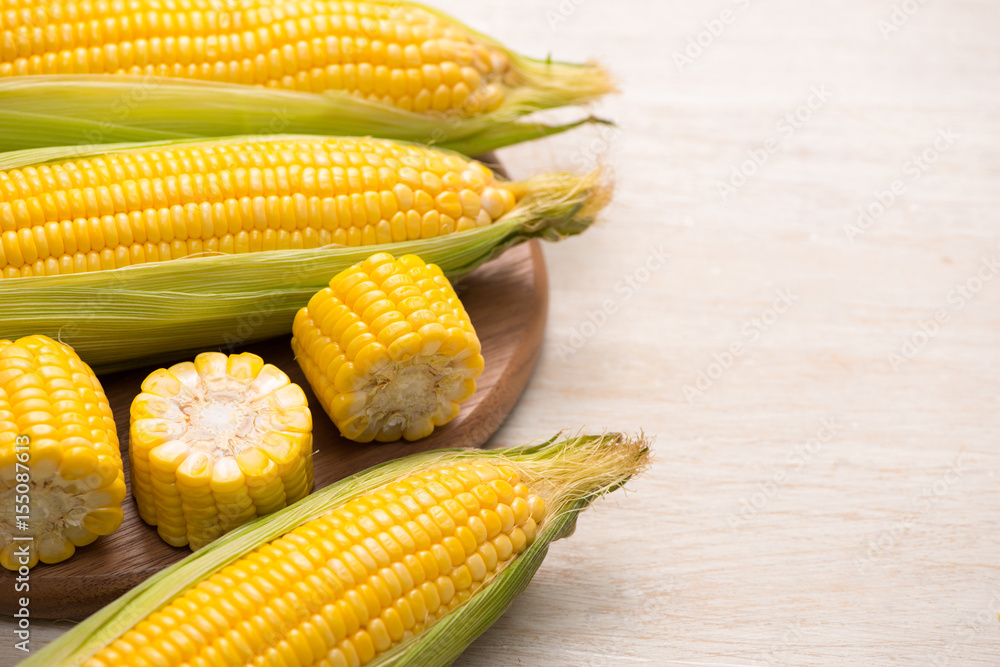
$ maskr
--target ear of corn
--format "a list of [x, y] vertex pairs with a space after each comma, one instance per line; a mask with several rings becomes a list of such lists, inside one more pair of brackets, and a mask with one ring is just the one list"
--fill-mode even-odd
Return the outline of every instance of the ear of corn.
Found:
[[121, 664], [122, 657], [154, 664], [271, 664], [286, 655], [303, 664], [447, 665], [499, 616], [528, 583], [544, 557], [549, 543], [572, 532], [578, 513], [595, 498], [618, 487], [648, 463], [646, 440], [607, 435], [554, 439], [539, 446], [490, 451], [447, 450], [416, 455], [378, 466], [316, 493], [294, 506], [233, 532], [133, 589], [22, 663], [26, 667], [57, 664], [67, 667]]
[[360, 246], [423, 239], [490, 225], [516, 206], [515, 187], [495, 180], [492, 172], [480, 163], [440, 150], [382, 140], [347, 138], [291, 137], [257, 141], [236, 139], [164, 145], [0, 171], [0, 277], [12, 278], [90, 272], [199, 255], [241, 254], [271, 250], [310, 249], [331, 245]]
[[475, 392], [475, 380], [482, 372], [484, 362], [480, 343], [467, 313], [441, 269], [410, 254], [397, 260], [387, 253], [379, 253], [333, 277], [328, 287], [319, 291], [295, 317], [291, 344], [297, 360], [323, 406], [344, 437], [360, 442], [421, 439], [457, 416], [460, 405]]
[[200, 549], [222, 534], [257, 517], [274, 512], [307, 496], [313, 485], [311, 417], [304, 392], [279, 369], [250, 353], [231, 355], [210, 352], [199, 354], [193, 362], [185, 362], [155, 371], [142, 383], [142, 392], [132, 402], [129, 450], [132, 493], [144, 521], [157, 526], [159, 535], [172, 546]]
[[[19, 132], [1, 135], [10, 142], [5, 149], [62, 143], [82, 143], [280, 131], [375, 135], [435, 142], [465, 142], [486, 131], [500, 145], [566, 127], [522, 126], [514, 119], [535, 110], [586, 102], [612, 90], [608, 75], [598, 66], [540, 62], [519, 55], [442, 13], [414, 3], [386, 2], [292, 1], [266, 5], [242, 0], [222, 8], [209, 0], [194, 0], [183, 7], [155, 0], [131, 0], [117, 5], [109, 17], [96, 5], [78, 0], [64, 0], [34, 6], [17, 4], [5, 13], [0, 65], [3, 122]], [[29, 123], [44, 119], [48, 134], [39, 132]], [[499, 124], [504, 132], [488, 132]]]
[[[238, 345], [288, 333], [296, 312], [319, 290], [328, 285], [330, 277], [370, 256], [370, 248], [328, 247], [186, 258], [182, 261], [150, 263], [88, 273], [0, 280], [0, 328], [8, 337], [41, 333], [65, 340], [99, 372], [145, 365], [182, 353], [195, 354], [207, 348]], [[396, 256], [415, 254], [436, 265], [451, 279], [458, 278], [516, 244], [535, 237], [553, 241], [585, 231], [608, 199], [608, 189], [597, 172], [582, 176], [547, 174], [518, 183], [503, 183], [517, 201], [516, 206], [489, 225], [429, 238], [388, 243], [378, 248]], [[74, 148], [35, 149], [0, 157], [0, 170], [27, 169], [49, 161], [98, 157], [104, 150], [76, 155]], [[116, 148], [127, 150], [146, 146], [127, 145]]]
[[0, 565], [14, 571], [21, 565], [34, 566], [39, 561], [55, 564], [72, 556], [76, 549], [116, 530], [124, 520], [121, 505], [126, 493], [118, 437], [111, 409], [97, 377], [71, 348], [44, 336], [29, 336], [16, 341], [0, 340], [0, 543]]

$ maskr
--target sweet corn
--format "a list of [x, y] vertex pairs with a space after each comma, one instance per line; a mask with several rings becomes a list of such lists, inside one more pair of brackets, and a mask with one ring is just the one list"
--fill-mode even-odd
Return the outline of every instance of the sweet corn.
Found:
[[116, 530], [124, 520], [121, 505], [126, 493], [119, 442], [111, 408], [98, 379], [72, 349], [45, 336], [29, 336], [16, 341], [0, 340], [0, 529], [0, 566], [16, 571], [21, 565], [32, 567], [39, 561], [55, 564], [72, 556], [76, 549]]
[[0, 171], [0, 275], [7, 278], [82, 273], [206, 254], [239, 254], [271, 250], [370, 245], [429, 238], [490, 225], [513, 209], [517, 201], [513, 185], [497, 181], [490, 170], [480, 163], [443, 151], [377, 139], [289, 137], [260, 140], [233, 139], [155, 146], [4, 171]]
[[167, 0], [132, 0], [106, 5], [78, 0], [43, 2], [6, 2], [0, 56], [0, 77], [55, 74], [110, 74], [193, 79], [319, 93], [335, 91], [421, 113], [473, 108], [477, 113], [495, 109], [503, 102], [506, 90], [520, 83], [504, 50], [482, 40], [451, 19], [414, 5], [396, 2], [353, 2], [296, 0], [279, 2], [240, 0], [224, 4], [207, 0], [178, 3]]
[[538, 110], [584, 104], [614, 90], [609, 73], [597, 64], [571, 64], [522, 56], [439, 11], [411, 2], [359, 0], [110, 0], [5, 0], [0, 8], [0, 152], [39, 147], [279, 132], [381, 137], [438, 144], [471, 155], [561, 132], [595, 119], [591, 117], [552, 125], [518, 120]]
[[484, 365], [480, 343], [469, 318], [447, 278], [435, 264], [425, 264], [417, 255], [407, 255], [397, 260], [387, 253], [379, 253], [337, 275], [300, 310], [294, 319], [292, 346], [298, 361], [323, 406], [344, 437], [360, 442], [421, 439], [457, 416], [460, 404], [472, 396]]
[[502, 450], [429, 452], [386, 463], [320, 490], [299, 503], [224, 538], [143, 583], [25, 660], [22, 667], [72, 667], [252, 665], [366, 665], [379, 662], [434, 667], [450, 665], [468, 644], [498, 618], [530, 581], [553, 541], [571, 534], [579, 513], [597, 497], [618, 487], [648, 464], [647, 439], [608, 434], [554, 439], [540, 445]]
[[[295, 656], [299, 665], [366, 664], [440, 619], [473, 596], [532, 544], [545, 517], [544, 501], [523, 484], [512, 467], [485, 463], [432, 468], [360, 497], [260, 547], [188, 590], [85, 663], [89, 667], [117, 667], [124, 658], [156, 665], [165, 656], [179, 656], [190, 665], [215, 665], [224, 656], [230, 656], [230, 664], [276, 665], [285, 656]], [[500, 513], [517, 501], [535, 507], [534, 514], [518, 513], [516, 521], [501, 525]], [[223, 627], [213, 626], [213, 620], [235, 614]]]
[[132, 402], [129, 453], [133, 494], [142, 519], [158, 528], [159, 536], [173, 546], [189, 545], [192, 550], [198, 550], [226, 532], [250, 520], [278, 510], [303, 498], [313, 487], [311, 416], [304, 393], [282, 371], [250, 353], [231, 355], [211, 352], [199, 354], [196, 359], [153, 372], [142, 384], [142, 392]]
[[[0, 273], [17, 279], [0, 279], [0, 331], [9, 338], [38, 334], [63, 337], [98, 373], [145, 366], [183, 350], [211, 349], [230, 342], [235, 332], [242, 344], [286, 334], [303, 304], [335, 275], [377, 251], [367, 246], [329, 246], [264, 252], [286, 237], [289, 247], [324, 242], [323, 233], [350, 242], [392, 240], [387, 250], [397, 255], [417, 253], [455, 279], [529, 238], [556, 241], [585, 231], [609, 199], [610, 188], [598, 171], [582, 175], [547, 173], [519, 182], [495, 181], [485, 168], [446, 152], [383, 141], [285, 137], [260, 141], [259, 137], [170, 144], [133, 144], [106, 149], [65, 147], [0, 154]], [[246, 326], [247, 311], [264, 302], [269, 313], [252, 327]], [[366, 215], [391, 210], [393, 194], [399, 197], [397, 210], [373, 227]], [[371, 147], [371, 151], [324, 150], [325, 143]], [[468, 169], [436, 172], [455, 159], [468, 163]], [[480, 194], [474, 229], [453, 234], [472, 225], [475, 202], [466, 189]], [[88, 272], [63, 275], [34, 275], [78, 268]], [[471, 213], [455, 219], [456, 200]], [[355, 226], [354, 211], [365, 214], [365, 227]], [[441, 225], [435, 238], [422, 238], [423, 231]], [[185, 261], [163, 261], [177, 249]], [[198, 194], [200, 206], [184, 199]], [[241, 191], [227, 190], [238, 179]], [[273, 150], [276, 145], [304, 151]], [[368, 162], [382, 160], [378, 170]]]

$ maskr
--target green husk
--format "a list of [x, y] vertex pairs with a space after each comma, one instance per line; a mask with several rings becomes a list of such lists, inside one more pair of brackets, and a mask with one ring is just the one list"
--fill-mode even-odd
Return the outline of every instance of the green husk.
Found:
[[590, 116], [571, 122], [553, 125], [519, 121], [534, 111], [587, 103], [615, 90], [609, 74], [597, 64], [572, 64], [535, 60], [521, 55], [435, 9], [412, 3], [399, 3], [418, 6], [464, 28], [478, 41], [504, 51], [521, 83], [510, 91], [500, 107], [488, 113], [417, 114], [336, 91], [317, 94], [215, 82], [153, 76], [68, 74], [12, 77], [0, 81], [0, 152], [55, 145], [82, 145], [235, 135], [287, 133], [350, 136], [375, 136], [433, 144], [471, 155], [569, 130], [586, 122], [603, 122]]
[[[0, 339], [42, 333], [72, 346], [87, 363], [100, 373], [146, 365], [213, 348], [227, 349], [290, 332], [295, 313], [338, 272], [367, 258], [376, 248], [331, 246], [322, 248], [194, 257], [90, 273], [0, 280]], [[516, 244], [535, 238], [554, 241], [585, 231], [608, 198], [608, 190], [597, 171], [583, 176], [556, 173], [538, 176], [520, 184], [529, 194], [515, 209], [490, 226], [424, 240], [378, 245], [377, 250], [395, 255], [418, 254], [427, 262], [438, 264], [450, 278], [457, 279]], [[115, 151], [145, 148], [153, 144], [116, 144], [82, 152], [76, 147], [41, 148], [0, 155], [0, 171], [72, 157], [87, 157]]]
[[345, 503], [353, 497], [384, 485], [396, 478], [422, 469], [476, 460], [512, 463], [525, 473], [533, 486], [545, 488], [551, 513], [540, 529], [534, 543], [476, 595], [433, 626], [370, 663], [373, 667], [447, 666], [480, 634], [496, 621], [527, 585], [547, 553], [549, 543], [572, 534], [579, 513], [597, 498], [618, 488], [649, 464], [649, 440], [644, 436], [631, 437], [616, 433], [598, 436], [580, 435], [562, 438], [558, 436], [538, 445], [490, 451], [451, 449], [417, 454], [380, 465], [324, 488], [292, 506], [237, 529], [145, 581], [21, 663], [22, 667], [75, 667], [125, 633], [140, 620], [166, 604], [194, 584], [257, 547]]
[[468, 117], [423, 115], [356, 98], [338, 91], [318, 94], [198, 81], [130, 76], [74, 75], [49, 75], [0, 79], [0, 152], [42, 147], [201, 138], [230, 135], [287, 133], [350, 136], [373, 136], [431, 144], [472, 155], [562, 132], [589, 122], [604, 122], [590, 116], [567, 123], [551, 125], [516, 120], [533, 110], [529, 101], [513, 103], [487, 114]]

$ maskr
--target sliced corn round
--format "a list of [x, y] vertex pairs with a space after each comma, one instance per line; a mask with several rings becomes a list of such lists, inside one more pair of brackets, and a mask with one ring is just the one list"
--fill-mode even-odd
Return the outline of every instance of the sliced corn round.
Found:
[[158, 527], [159, 535], [172, 546], [189, 545], [194, 551], [243, 523], [296, 502], [309, 493], [313, 485], [311, 417], [304, 392], [279, 369], [251, 353], [228, 355], [210, 351], [188, 361], [149, 374], [131, 407], [130, 452], [132, 491], [143, 520]]

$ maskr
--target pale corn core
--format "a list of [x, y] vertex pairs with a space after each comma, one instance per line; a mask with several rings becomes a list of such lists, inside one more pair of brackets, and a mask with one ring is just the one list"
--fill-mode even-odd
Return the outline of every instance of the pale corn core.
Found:
[[448, 360], [444, 355], [433, 355], [426, 357], [418, 355], [402, 363], [396, 362], [390, 363], [386, 373], [373, 375], [365, 389], [372, 392], [371, 402], [364, 412], [369, 421], [380, 421], [389, 426], [397, 425], [404, 426], [407, 420], [406, 415], [430, 416], [437, 406], [437, 396], [447, 378], [445, 374]]
[[[174, 421], [180, 430], [174, 439], [184, 441], [192, 452], [203, 452], [214, 458], [239, 454], [251, 447], [258, 446], [273, 427], [272, 419], [280, 419], [283, 409], [275, 406], [272, 393], [259, 396], [249, 395], [250, 379], [225, 375], [214, 377], [216, 387], [203, 381], [200, 385], [181, 384], [181, 391], [173, 397], [161, 397], [168, 408], [160, 414], [160, 418]], [[265, 366], [263, 372], [279, 374], [281, 386], [288, 386], [289, 378], [272, 366]]]

